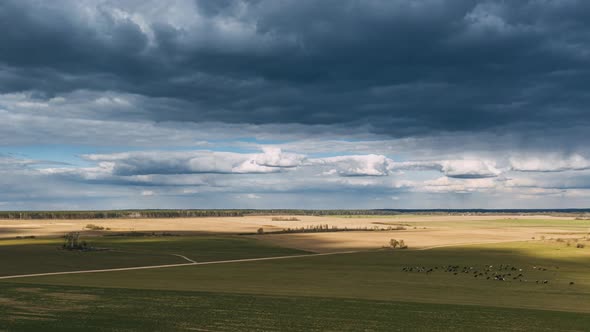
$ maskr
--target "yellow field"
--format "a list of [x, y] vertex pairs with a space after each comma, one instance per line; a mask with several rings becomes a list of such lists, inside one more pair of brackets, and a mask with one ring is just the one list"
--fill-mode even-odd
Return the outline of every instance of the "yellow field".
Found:
[[[341, 229], [404, 227], [404, 230], [357, 231], [310, 233], [250, 235], [252, 237], [283, 246], [317, 252], [326, 252], [355, 249], [374, 249], [387, 245], [392, 238], [404, 240], [409, 247], [415, 249], [448, 246], [460, 244], [494, 243], [559, 238], [580, 238], [590, 234], [590, 220], [576, 220], [570, 217], [532, 216], [437, 216], [405, 215], [388, 217], [383, 216], [367, 218], [363, 217], [329, 216], [331, 217], [297, 216], [298, 221], [278, 221], [269, 216], [155, 219], [103, 219], [81, 220], [0, 220], [0, 238], [14, 238], [18, 236], [35, 236], [39, 237], [60, 236], [67, 232], [76, 231], [83, 231], [89, 236], [113, 232], [155, 232], [236, 234], [237, 233], [254, 233], [261, 227], [266, 233], [290, 228], [311, 227], [319, 225], [335, 226]], [[111, 229], [108, 231], [91, 231], [85, 228], [89, 223]]]

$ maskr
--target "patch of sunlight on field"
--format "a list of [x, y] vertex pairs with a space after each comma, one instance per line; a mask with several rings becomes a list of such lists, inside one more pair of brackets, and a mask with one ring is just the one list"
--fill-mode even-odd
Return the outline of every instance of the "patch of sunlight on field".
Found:
[[[498, 250], [509, 250], [526, 257], [567, 261], [575, 260], [576, 261], [587, 259], [590, 263], [590, 239], [577, 239], [577, 241], [571, 240], [565, 240], [561, 241], [553, 240], [547, 240], [520, 242], [501, 243], [491, 244], [475, 245], [471, 247], [481, 248], [483, 250]], [[576, 244], [581, 244], [585, 248], [578, 248]]]
[[[588, 263], [588, 248], [581, 249], [549, 246], [540, 242], [525, 243], [507, 243], [500, 245], [477, 245], [441, 248], [429, 250], [387, 250], [328, 256], [302, 257], [293, 259], [179, 267], [167, 269], [117, 272], [89, 275], [68, 275], [21, 279], [12, 281], [22, 283], [165, 290], [188, 291], [209, 291], [231, 293], [348, 298], [389, 301], [406, 301], [430, 303], [445, 303], [590, 312], [590, 308], [586, 305], [590, 296], [590, 267]], [[477, 271], [483, 272], [486, 266], [508, 265], [522, 271], [501, 273], [523, 273], [523, 281], [513, 279], [515, 275], [507, 276], [505, 282], [494, 280], [492, 275], [475, 277], [472, 273], [450, 273], [443, 270], [450, 265], [473, 267]], [[439, 267], [434, 273], [409, 273], [403, 269], [409, 266], [430, 268]], [[548, 284], [543, 284], [542, 280], [548, 280]]]
[[357, 219], [393, 219], [418, 218], [423, 217], [422, 215], [410, 214], [400, 214], [398, 215], [333, 215], [325, 216], [325, 218], [336, 218]]
[[540, 219], [512, 219], [508, 218], [504, 219], [476, 220], [472, 220], [465, 218], [458, 219], [456, 220], [381, 220], [378, 222], [373, 222], [373, 224], [388, 225], [397, 225], [403, 223], [411, 227], [436, 227], [459, 228], [487, 229], [513, 227], [542, 228], [558, 228], [562, 230], [570, 230], [590, 233], [590, 220], [580, 220]]

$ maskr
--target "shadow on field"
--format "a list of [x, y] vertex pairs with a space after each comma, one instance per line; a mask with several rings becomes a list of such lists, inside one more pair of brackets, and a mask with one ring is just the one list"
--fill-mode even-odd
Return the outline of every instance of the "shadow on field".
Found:
[[[282, 296], [304, 296], [389, 301], [405, 301], [425, 303], [444, 303], [557, 310], [562, 311], [589, 312], [590, 284], [589, 248], [579, 249], [560, 243], [536, 241], [475, 246], [451, 247], [420, 251], [400, 250], [383, 250], [326, 256], [302, 257], [268, 261], [237, 262], [224, 264], [200, 265], [148, 270], [40, 277], [19, 279], [13, 281], [23, 283], [116, 288], [186, 291], [202, 291]], [[195, 244], [194, 238], [187, 238], [187, 243], [178, 246], [190, 245], [195, 254], [199, 253], [211, 261], [224, 257], [238, 258], [245, 253], [251, 257], [282, 256], [284, 248], [270, 247], [241, 238], [214, 237]], [[167, 248], [171, 245], [156, 239], [155, 248]], [[150, 242], [142, 242], [141, 246], [151, 246]]]

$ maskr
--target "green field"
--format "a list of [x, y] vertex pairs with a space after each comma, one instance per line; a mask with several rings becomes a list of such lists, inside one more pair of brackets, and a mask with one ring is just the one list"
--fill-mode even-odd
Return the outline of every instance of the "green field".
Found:
[[[377, 251], [327, 256], [300, 257], [278, 260], [188, 266], [159, 269], [41, 277], [1, 280], [0, 285], [0, 330], [99, 330], [105, 326], [121, 331], [142, 330], [320, 330], [343, 331], [440, 330], [553, 331], [557, 330], [586, 331], [590, 325], [590, 248], [578, 248], [553, 241], [525, 242], [443, 248], [419, 251]], [[182, 254], [199, 261], [206, 261], [301, 254], [300, 251], [271, 246], [258, 240], [233, 236], [203, 236], [190, 237], [97, 238], [92, 242], [120, 250], [129, 262], [137, 258], [145, 266], [154, 254], [154, 263], [183, 263], [169, 254]], [[57, 242], [42, 240], [27, 240], [19, 244], [10, 241], [0, 245], [3, 254], [6, 247], [11, 252], [2, 259], [23, 260], [19, 268], [4, 263], [3, 275], [11, 275], [18, 271], [41, 272], [60, 269], [52, 267], [52, 261], [40, 261], [37, 257], [44, 252], [58, 262], [76, 259], [74, 265], [84, 261], [92, 268], [118, 266], [126, 263], [112, 251], [102, 252], [68, 253], [55, 249]], [[465, 273], [456, 274], [441, 271], [447, 265], [459, 265], [481, 271], [487, 266], [508, 265], [522, 271], [527, 281], [509, 280], [503, 281], [491, 280]], [[408, 266], [440, 269], [430, 273], [403, 271]]]
[[561, 331], [587, 331], [590, 318], [586, 314], [535, 310], [498, 308], [481, 306], [449, 305], [388, 301], [291, 296], [248, 295], [204, 292], [89, 288], [33, 285], [4, 284], [0, 292], [0, 330], [57, 331], [101, 331], [105, 330], [122, 331], [199, 331], [405, 331], [409, 330], [432, 331], [471, 331], [475, 328], [484, 331]]
[[231, 259], [253, 258], [279, 256], [295, 254], [305, 254], [303, 251], [269, 245], [263, 242], [235, 236], [209, 236], [202, 236], [112, 237], [92, 237], [86, 238], [93, 247], [108, 248], [108, 251], [98, 251], [82, 252], [61, 250], [62, 239], [40, 239], [0, 240], [0, 262], [4, 263], [0, 272], [0, 276], [9, 275], [93, 269], [98, 269], [166, 264], [187, 263], [184, 259], [173, 255], [180, 254], [200, 262]]

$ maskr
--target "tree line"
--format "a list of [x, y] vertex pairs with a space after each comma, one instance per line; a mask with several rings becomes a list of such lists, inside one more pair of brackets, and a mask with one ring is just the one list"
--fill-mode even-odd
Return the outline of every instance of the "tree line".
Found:
[[[101, 219], [124, 218], [175, 218], [198, 217], [238, 217], [256, 215], [279, 215], [302, 216], [376, 216], [387, 216], [403, 214], [445, 215], [506, 215], [518, 213], [523, 215], [542, 212], [541, 210], [520, 210], [516, 211], [508, 210], [393, 210], [384, 209], [374, 210], [355, 209], [341, 210], [328, 209], [324, 210], [286, 209], [268, 209], [264, 210], [252, 209], [201, 209], [169, 210], [148, 210], [121, 210], [99, 211], [0, 211], [0, 219]], [[589, 215], [582, 210], [555, 210], [551, 212], [543, 211], [548, 215], [563, 215], [585, 217]]]
[[238, 217], [256, 215], [277, 215], [318, 216], [343, 215], [347, 216], [372, 215], [391, 215], [400, 214], [400, 212], [385, 210], [311, 210], [277, 209], [262, 210], [252, 209], [191, 209], [187, 210], [123, 210], [101, 211], [0, 211], [0, 219], [101, 219], [124, 218], [172, 218], [195, 217]]

